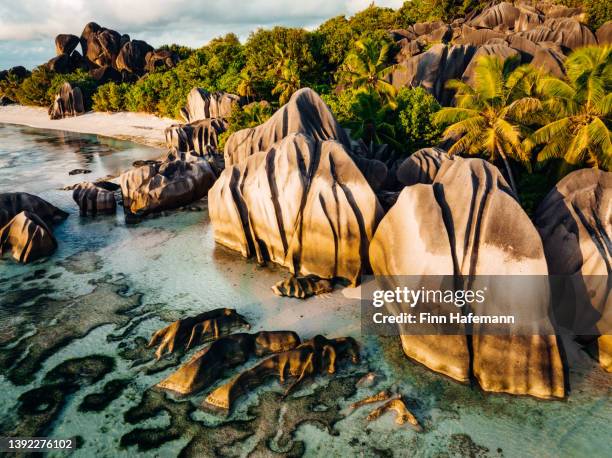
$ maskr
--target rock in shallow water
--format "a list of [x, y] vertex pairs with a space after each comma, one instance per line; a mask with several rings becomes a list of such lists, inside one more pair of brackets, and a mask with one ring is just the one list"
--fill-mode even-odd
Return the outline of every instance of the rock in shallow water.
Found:
[[114, 192], [108, 190], [93, 183], [80, 183], [73, 189], [73, 198], [79, 207], [81, 216], [95, 216], [99, 214], [115, 214], [116, 210], [116, 202]]
[[[528, 275], [525, 281], [548, 273], [542, 244], [537, 231], [512, 194], [498, 169], [481, 159], [455, 159], [443, 162], [431, 185], [417, 184], [404, 188], [397, 201], [381, 222], [370, 246], [370, 261], [375, 275], [446, 275], [461, 278], [479, 275]], [[563, 397], [565, 393], [563, 367], [552, 324], [544, 322], [535, 328], [533, 336], [505, 336], [481, 334], [475, 325], [472, 335], [400, 335], [405, 354], [436, 371], [461, 381], [474, 377], [484, 390], [531, 395], [542, 398]], [[529, 303], [534, 317], [547, 316], [550, 292], [546, 283], [533, 291], [527, 287], [525, 293], [495, 297], [496, 304], [510, 310], [517, 299]], [[473, 305], [473, 312], [478, 314], [477, 304]]]
[[22, 211], [4, 226], [0, 231], [0, 256], [10, 251], [15, 260], [22, 263], [28, 263], [49, 255], [53, 253], [57, 247], [57, 243], [50, 229], [43, 220], [33, 213], [26, 211]]
[[359, 281], [362, 270], [367, 264], [367, 253], [369, 242], [382, 215], [382, 209], [374, 193], [342, 144], [335, 141], [319, 141], [301, 134], [291, 134], [267, 150], [251, 155], [244, 161], [227, 167], [209, 192], [209, 212], [217, 242], [241, 253], [246, 257], [256, 256], [259, 262], [273, 261], [286, 267], [295, 275], [315, 275], [326, 279], [344, 278], [355, 284]]
[[217, 178], [207, 160], [185, 161], [171, 156], [163, 162], [141, 166], [124, 173], [119, 177], [123, 196], [124, 209], [136, 215], [143, 215], [164, 210], [177, 208], [191, 203], [204, 197]]
[[61, 222], [68, 217], [68, 213], [63, 211], [41, 198], [35, 195], [23, 192], [13, 192], [11, 193], [0, 193], [0, 226], [4, 226], [7, 222], [19, 213], [23, 211], [27, 211], [35, 214], [49, 225]]

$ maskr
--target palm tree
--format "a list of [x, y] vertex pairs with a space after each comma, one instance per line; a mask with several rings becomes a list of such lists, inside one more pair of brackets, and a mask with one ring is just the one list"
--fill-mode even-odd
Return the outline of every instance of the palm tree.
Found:
[[380, 96], [384, 98], [391, 107], [395, 109], [395, 99], [396, 89], [385, 79], [394, 69], [396, 65], [389, 65], [389, 56], [391, 48], [390, 44], [385, 42], [375, 40], [371, 38], [366, 38], [355, 41], [354, 45], [355, 49], [346, 57], [341, 74], [342, 78], [349, 83], [354, 89], [364, 89], [377, 92]]
[[475, 69], [473, 86], [458, 80], [449, 81], [446, 87], [456, 90], [456, 107], [445, 107], [435, 115], [435, 122], [441, 125], [448, 125], [443, 136], [457, 140], [449, 150], [449, 154], [485, 155], [491, 162], [495, 162], [498, 158], [502, 160], [513, 191], [518, 196], [515, 180], [510, 166], [509, 158], [520, 162], [530, 169], [529, 157], [523, 147], [522, 141], [530, 131], [524, 126], [532, 124], [541, 111], [542, 105], [541, 101], [533, 95], [534, 81], [537, 81], [537, 73], [528, 66], [517, 67], [517, 59], [511, 58], [504, 60], [494, 56], [483, 56], [478, 61]]
[[612, 136], [609, 128], [612, 124], [612, 55], [612, 46], [579, 48], [565, 62], [567, 82], [551, 76], [543, 78], [538, 85], [538, 90], [544, 98], [543, 106], [551, 121], [534, 132], [524, 143], [527, 151], [532, 151], [537, 145], [543, 145], [537, 156], [539, 162], [555, 158], [563, 159], [562, 172], [566, 172], [569, 167], [585, 163], [591, 166], [608, 170], [612, 169]]
[[351, 136], [355, 138], [361, 138], [372, 152], [374, 148], [374, 144], [381, 144], [386, 143], [397, 147], [401, 147], [395, 139], [395, 130], [393, 125], [387, 120], [390, 109], [389, 105], [379, 94], [372, 90], [362, 89], [355, 94], [355, 101], [351, 108], [355, 116], [355, 120], [349, 122], [347, 126], [351, 128]]
[[294, 92], [301, 88], [301, 82], [299, 70], [297, 62], [291, 59], [287, 58], [283, 61], [283, 65], [278, 76], [278, 80], [276, 86], [272, 89], [272, 94], [279, 95], [279, 102], [282, 106], [286, 103]]
[[253, 72], [251, 68], [246, 67], [241, 70], [239, 77], [239, 82], [237, 88], [238, 95], [246, 97], [247, 103], [249, 103], [249, 98], [253, 98], [255, 95], [255, 89], [254, 84], [255, 80]]

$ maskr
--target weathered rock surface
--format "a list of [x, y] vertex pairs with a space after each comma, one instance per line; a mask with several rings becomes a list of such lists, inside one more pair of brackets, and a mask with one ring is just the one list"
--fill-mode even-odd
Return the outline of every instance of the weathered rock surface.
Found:
[[145, 71], [146, 59], [147, 54], [153, 51], [153, 48], [147, 43], [141, 40], [132, 40], [125, 43], [121, 48], [115, 62], [115, 68], [120, 71], [126, 70], [127, 71], [141, 76]]
[[[550, 274], [570, 276], [577, 302], [572, 294], [562, 294], [555, 302], [555, 316], [559, 324], [568, 329], [582, 330], [593, 338], [583, 337], [583, 341], [588, 341], [599, 336], [612, 334], [612, 298], [610, 294], [611, 284], [609, 276], [612, 270], [612, 173], [595, 169], [583, 169], [571, 173], [559, 182], [538, 207], [534, 220], [542, 238]], [[612, 355], [610, 346], [605, 344], [605, 338], [599, 337], [600, 342], [599, 351], [600, 362], [608, 371], [612, 370], [609, 363]]]
[[118, 83], [122, 81], [123, 77], [121, 73], [116, 69], [111, 66], [107, 65], [96, 68], [91, 69], [89, 72], [90, 76], [97, 81], [97, 83], [101, 85], [110, 82], [114, 82]]
[[432, 184], [443, 162], [452, 159], [443, 149], [432, 147], [434, 148], [424, 148], [415, 152], [400, 164], [397, 170], [396, 175], [399, 182], [405, 186], [409, 186], [420, 183], [425, 184]]
[[61, 119], [61, 118], [77, 116], [86, 112], [85, 111], [82, 92], [79, 87], [73, 87], [66, 81], [60, 88], [59, 92], [56, 96], [53, 104], [48, 111], [50, 119]]
[[[363, 269], [367, 264], [367, 248], [382, 213], [381, 208], [374, 193], [342, 144], [336, 141], [319, 141], [300, 133], [290, 135], [265, 150], [248, 156], [242, 161], [228, 166], [226, 154], [226, 168], [208, 194], [210, 216], [217, 242], [248, 257], [255, 256], [259, 262], [273, 261], [286, 267], [295, 275], [316, 275], [322, 278], [332, 279], [338, 277], [347, 279], [353, 284], [357, 283]], [[320, 125], [320, 134], [333, 132]], [[298, 96], [308, 95], [310, 91]]]
[[516, 20], [519, 18], [520, 10], [510, 3], [506, 2], [502, 2], [486, 9], [469, 23], [471, 26], [485, 28], [493, 28], [499, 26], [504, 26], [508, 28], [514, 27]]
[[181, 109], [181, 114], [187, 123], [212, 118], [229, 118], [235, 105], [240, 104], [240, 97], [236, 95], [223, 92], [215, 92], [211, 93], [201, 88], [193, 88], [189, 93], [187, 99], [187, 103], [185, 107]]
[[[481, 159], [455, 159], [442, 162], [432, 184], [417, 184], [404, 188], [395, 204], [382, 220], [370, 245], [370, 261], [375, 275], [449, 275], [460, 281], [475, 275], [508, 275], [535, 276], [548, 274], [542, 243], [536, 229], [513, 196], [499, 170]], [[434, 370], [461, 381], [474, 377], [485, 391], [530, 395], [543, 398], [561, 397], [565, 395], [563, 368], [553, 328], [547, 320], [550, 294], [547, 283], [537, 288], [525, 288], [518, 293], [495, 298], [496, 306], [511, 310], [523, 303], [531, 304], [527, 312], [539, 320], [533, 335], [502, 336], [481, 334], [478, 325], [472, 329], [473, 335], [400, 335], [405, 354]], [[472, 303], [472, 312], [487, 313]]]
[[204, 155], [218, 152], [219, 135], [227, 130], [228, 122], [222, 118], [211, 118], [201, 120], [186, 124], [173, 124], [165, 129], [166, 145], [169, 149], [179, 152], [194, 152], [198, 155]]
[[309, 88], [303, 88], [294, 93], [287, 104], [280, 108], [274, 115], [261, 125], [253, 128], [241, 130], [231, 135], [227, 140], [224, 151], [226, 166], [237, 164], [258, 151], [266, 151], [275, 143], [291, 134], [299, 133], [318, 141], [335, 140], [343, 145], [350, 151], [350, 140], [343, 128], [338, 124], [331, 111], [316, 92]]
[[79, 44], [79, 39], [76, 35], [68, 34], [58, 34], [55, 39], [55, 45], [56, 53], [58, 56], [62, 54], [70, 55], [76, 48]]
[[73, 199], [79, 206], [81, 216], [95, 216], [101, 214], [116, 214], [116, 202], [114, 192], [103, 188], [95, 183], [84, 182], [77, 185], [73, 191]]
[[136, 215], [143, 215], [164, 210], [176, 208], [189, 204], [205, 196], [217, 177], [206, 160], [187, 161], [178, 159], [171, 155], [163, 162], [141, 166], [124, 173], [120, 177], [121, 190], [123, 195], [124, 209]]
[[612, 21], [609, 21], [604, 24], [597, 30], [596, 35], [597, 40], [600, 45], [607, 44], [612, 44]]
[[146, 54], [145, 59], [145, 72], [152, 72], [160, 68], [167, 68], [165, 69], [173, 68], [177, 64], [179, 60], [177, 55], [171, 51], [165, 50], [159, 50], [155, 51], [152, 51]]
[[0, 231], [0, 256], [10, 251], [14, 259], [21, 263], [28, 263], [49, 255], [54, 252], [57, 247], [57, 243], [50, 229], [44, 221], [35, 214], [27, 211], [22, 211], [11, 219]]
[[16, 215], [24, 211], [35, 214], [40, 218], [48, 225], [52, 225], [60, 222], [67, 218], [68, 214], [38, 196], [22, 192], [14, 192], [12, 193], [0, 193], [0, 227], [4, 226]]

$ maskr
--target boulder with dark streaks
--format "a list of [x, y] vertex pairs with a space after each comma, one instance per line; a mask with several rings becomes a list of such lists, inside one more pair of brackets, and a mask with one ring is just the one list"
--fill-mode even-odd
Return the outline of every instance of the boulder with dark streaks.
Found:
[[38, 196], [22, 192], [14, 192], [10, 193], [0, 193], [0, 226], [4, 226], [10, 220], [15, 216], [23, 211], [35, 214], [44, 221], [48, 225], [52, 225], [60, 222], [67, 218], [68, 214]]
[[[513, 295], [495, 296], [496, 306], [509, 311], [528, 303], [527, 315], [534, 317], [533, 335], [484, 335], [478, 326], [472, 327], [472, 333], [449, 335], [400, 335], [405, 354], [431, 369], [461, 381], [467, 381], [473, 377], [485, 391], [530, 395], [542, 398], [559, 398], [565, 395], [563, 367], [552, 324], [548, 320], [550, 293], [547, 282], [534, 283], [535, 288], [524, 287], [548, 272], [541, 240], [537, 231], [512, 194], [505, 180], [497, 168], [484, 160], [455, 158], [443, 162], [432, 184], [416, 184], [404, 188], [395, 204], [382, 220], [370, 245], [370, 262], [375, 275], [408, 275], [423, 276], [424, 281], [435, 282], [430, 276], [448, 275], [457, 282], [480, 275], [500, 275], [525, 276]], [[486, 301], [482, 304], [472, 304], [472, 312], [486, 314]], [[426, 285], [434, 289], [441, 285]]]
[[59, 92], [56, 96], [53, 105], [49, 108], [48, 112], [50, 119], [58, 119], [77, 116], [85, 113], [83, 98], [83, 95], [79, 87], [73, 87], [66, 81], [60, 88]]
[[508, 28], [514, 27], [516, 20], [519, 18], [520, 10], [510, 3], [506, 2], [502, 2], [486, 9], [483, 12], [470, 21], [471, 26], [491, 29], [498, 26], [504, 26]]
[[115, 68], [120, 71], [126, 70], [127, 71], [141, 76], [145, 71], [146, 59], [146, 55], [154, 50], [147, 42], [140, 40], [132, 40], [126, 42], [121, 48], [115, 62]]
[[47, 256], [53, 253], [57, 247], [57, 243], [53, 235], [51, 230], [44, 221], [35, 214], [27, 211], [22, 211], [11, 219], [0, 231], [0, 256], [10, 251], [12, 256], [17, 262], [24, 263], [28, 263]]
[[211, 93], [204, 89], [198, 88], [193, 88], [189, 93], [187, 99], [187, 103], [185, 107], [181, 109], [181, 114], [187, 123], [210, 118], [229, 118], [234, 107], [240, 103], [240, 97], [236, 95], [223, 92], [215, 92]]
[[356, 285], [367, 262], [367, 247], [382, 213], [381, 208], [374, 193], [342, 144], [337, 141], [320, 141], [297, 132], [286, 137], [266, 150], [249, 155], [243, 161], [229, 164], [209, 192], [209, 212], [217, 243], [239, 252], [246, 257], [256, 257], [259, 262], [273, 261], [286, 267], [295, 275], [314, 275], [325, 279], [344, 278]]
[[577, 296], [576, 302], [573, 295], [560, 293], [560, 300], [555, 302], [555, 315], [560, 325], [568, 329], [578, 330], [595, 337], [581, 337], [583, 343], [598, 339], [600, 364], [608, 371], [612, 371], [612, 354], [610, 344], [612, 329], [612, 296], [610, 292], [612, 284], [609, 277], [612, 270], [612, 173], [595, 169], [583, 169], [574, 172], [562, 179], [540, 204], [536, 212], [534, 219], [543, 241], [549, 272], [554, 275], [568, 276], [573, 284], [573, 290]]
[[427, 184], [432, 184], [443, 162], [452, 159], [443, 149], [432, 147], [434, 148], [425, 148], [418, 150], [400, 164], [397, 170], [396, 175], [399, 182], [405, 186], [409, 186], [420, 183]]
[[222, 118], [209, 118], [186, 124], [173, 124], [165, 129], [166, 146], [170, 149], [180, 152], [189, 152], [193, 151], [199, 155], [214, 153], [218, 152], [219, 139], [219, 135], [227, 130], [228, 122]]
[[224, 151], [225, 161], [227, 166], [239, 163], [259, 151], [266, 151], [275, 143], [291, 134], [299, 133], [310, 137], [315, 140], [335, 140], [341, 143], [350, 152], [350, 140], [343, 128], [338, 124], [331, 111], [316, 92], [309, 88], [303, 88], [294, 93], [287, 104], [283, 106], [265, 122], [259, 126], [238, 131], [231, 135], [226, 142]]
[[101, 214], [116, 214], [116, 206], [115, 193], [100, 186], [95, 183], [83, 183], [77, 184], [73, 191], [73, 199], [79, 206], [81, 216], [95, 216]]

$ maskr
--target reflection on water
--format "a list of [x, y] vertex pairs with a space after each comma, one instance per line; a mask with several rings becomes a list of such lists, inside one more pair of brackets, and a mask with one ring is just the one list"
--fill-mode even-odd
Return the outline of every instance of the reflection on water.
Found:
[[[175, 456], [183, 449], [185, 455], [210, 456], [217, 454], [271, 456], [271, 449], [283, 455], [330, 456], [378, 456], [527, 456], [601, 456], [608, 446], [611, 431], [610, 378], [586, 358], [580, 370], [572, 374], [572, 394], [566, 402], [543, 402], [525, 398], [489, 395], [448, 380], [406, 360], [396, 338], [360, 338], [359, 306], [336, 292], [328, 297], [301, 301], [275, 297], [269, 289], [286, 272], [257, 265], [215, 246], [207, 212], [180, 212], [127, 227], [121, 215], [91, 219], [80, 218], [70, 192], [58, 190], [68, 184], [118, 174], [135, 160], [159, 157], [160, 150], [93, 136], [0, 125], [0, 192], [19, 190], [35, 193], [70, 213], [70, 217], [54, 229], [60, 248], [50, 259], [22, 267], [5, 258], [0, 264], [0, 434], [78, 436], [81, 447], [74, 456]], [[227, 420], [197, 409], [206, 392], [181, 400], [149, 390], [190, 355], [154, 363], [144, 345], [152, 332], [171, 320], [217, 307], [234, 307], [253, 324], [253, 329], [296, 329], [305, 339], [319, 333], [334, 337], [351, 334], [363, 343], [364, 362], [358, 367], [343, 366], [333, 384], [324, 376], [282, 403], [276, 381], [241, 399], [236, 410]], [[394, 425], [391, 415], [368, 424], [368, 407], [350, 413], [346, 408], [351, 402], [386, 388], [401, 392], [426, 430], [422, 433]], [[355, 379], [370, 370], [381, 374], [377, 386], [355, 389]], [[86, 167], [93, 173], [83, 176], [68, 176], [69, 170]], [[224, 374], [223, 383], [236, 372]]]

